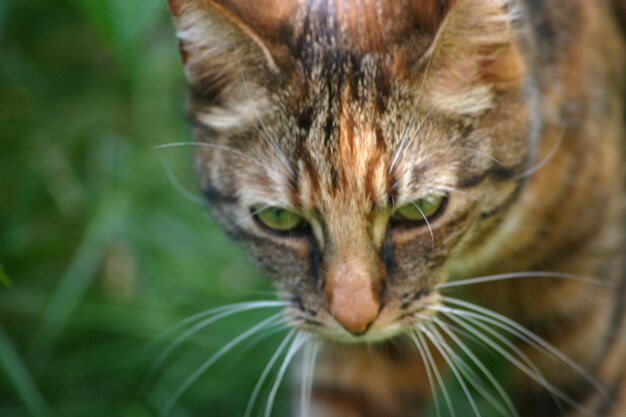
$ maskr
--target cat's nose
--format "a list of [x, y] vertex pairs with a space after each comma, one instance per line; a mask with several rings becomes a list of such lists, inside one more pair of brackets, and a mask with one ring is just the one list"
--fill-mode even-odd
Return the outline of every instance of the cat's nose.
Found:
[[326, 294], [332, 317], [347, 330], [356, 335], [364, 334], [378, 316], [380, 308], [380, 302], [372, 275], [368, 270], [367, 266], [354, 261], [338, 262], [328, 268], [326, 279]]

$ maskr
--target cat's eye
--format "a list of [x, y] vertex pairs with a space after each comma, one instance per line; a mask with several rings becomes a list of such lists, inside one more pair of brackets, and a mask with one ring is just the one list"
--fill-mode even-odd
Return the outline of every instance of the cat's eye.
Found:
[[306, 220], [300, 215], [292, 211], [276, 207], [252, 208], [253, 214], [256, 220], [265, 227], [273, 231], [283, 233], [290, 232], [301, 228], [306, 224]]
[[407, 222], [424, 223], [429, 221], [441, 212], [445, 202], [445, 196], [437, 194], [433, 194], [397, 208], [392, 217], [392, 221], [401, 222]]

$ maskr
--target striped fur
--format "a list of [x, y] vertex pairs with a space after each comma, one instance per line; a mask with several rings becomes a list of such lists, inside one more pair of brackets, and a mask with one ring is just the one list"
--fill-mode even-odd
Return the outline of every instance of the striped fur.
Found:
[[[199, 178], [216, 219], [268, 270], [279, 290], [298, 302], [285, 312], [299, 328], [326, 342], [315, 372], [314, 416], [402, 417], [421, 414], [429, 396], [427, 370], [407, 335], [430, 320], [445, 320], [446, 283], [474, 277], [524, 271], [547, 271], [598, 279], [602, 285], [585, 280], [537, 278], [503, 280], [467, 287], [461, 297], [511, 318], [551, 344], [603, 384], [608, 394], [565, 364], [520, 342], [519, 348], [560, 393], [575, 401], [555, 406], [552, 392], [512, 365], [503, 383], [523, 417], [626, 416], [626, 276], [623, 263], [624, 190], [624, 44], [612, 9], [623, 4], [606, 0], [317, 0], [170, 0], [190, 87], [189, 111], [194, 137], [209, 146], [199, 146], [196, 159]], [[301, 213], [310, 223], [310, 232], [289, 237], [268, 233], [253, 220], [251, 207], [278, 206]], [[430, 194], [445, 196], [445, 209], [427, 225], [415, 227], [389, 222], [394, 210]], [[432, 357], [444, 373], [444, 354]]]

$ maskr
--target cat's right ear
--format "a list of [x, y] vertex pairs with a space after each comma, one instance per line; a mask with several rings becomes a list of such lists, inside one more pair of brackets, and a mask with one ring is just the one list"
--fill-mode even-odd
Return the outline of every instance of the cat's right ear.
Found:
[[284, 54], [274, 37], [283, 21], [289, 18], [291, 10], [283, 4], [292, 2], [280, 2], [276, 0], [260, 0], [253, 2], [245, 0], [169, 0], [169, 4], [176, 28], [187, 78], [192, 87], [200, 89], [203, 95], [215, 98], [221, 95], [237, 95], [235, 91], [224, 91], [237, 87], [243, 77], [248, 78], [278, 72], [278, 62]]

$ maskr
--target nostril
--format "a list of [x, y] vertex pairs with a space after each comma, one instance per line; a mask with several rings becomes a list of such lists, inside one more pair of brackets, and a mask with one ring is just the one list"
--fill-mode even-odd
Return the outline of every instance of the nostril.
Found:
[[361, 336], [362, 336], [367, 333], [367, 332], [373, 324], [375, 320], [367, 324], [364, 329], [360, 331], [356, 331], [347, 327], [346, 326], [342, 324], [342, 327], [346, 330], [353, 335], [358, 337]]
[[360, 336], [364, 335], [368, 331], [375, 321], [376, 317], [374, 317], [370, 320], [369, 318], [365, 319], [361, 318], [347, 317], [343, 316], [333, 313], [335, 320], [346, 330], [352, 334], [356, 336]]
[[373, 320], [366, 324], [364, 329], [360, 331], [356, 331], [348, 328], [342, 325], [342, 327], [351, 333], [355, 336], [363, 336], [372, 326], [376, 320], [375, 318], [374, 320]]

